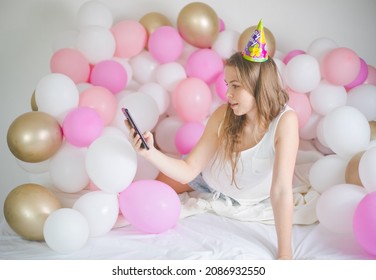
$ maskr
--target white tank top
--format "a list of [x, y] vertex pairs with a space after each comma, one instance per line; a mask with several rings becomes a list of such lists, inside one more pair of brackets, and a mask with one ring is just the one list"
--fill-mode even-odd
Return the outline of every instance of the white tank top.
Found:
[[293, 109], [286, 105], [283, 111], [271, 122], [267, 131], [259, 142], [251, 148], [241, 152], [237, 168], [238, 168], [235, 178], [237, 186], [231, 183], [231, 166], [229, 162], [223, 164], [218, 161], [211, 162], [202, 173], [204, 179], [209, 186], [217, 192], [221, 193], [236, 200], [241, 204], [246, 205], [251, 205], [256, 204], [270, 197], [270, 192], [272, 177], [272, 173], [275, 155], [274, 143], [274, 139], [276, 128], [281, 117], [285, 112]]

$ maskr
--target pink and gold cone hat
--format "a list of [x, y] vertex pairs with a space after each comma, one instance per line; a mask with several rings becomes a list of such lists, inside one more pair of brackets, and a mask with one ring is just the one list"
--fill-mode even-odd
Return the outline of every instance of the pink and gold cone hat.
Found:
[[244, 58], [250, 61], [255, 62], [263, 62], [267, 60], [268, 60], [268, 56], [265, 37], [262, 20], [260, 20], [257, 27], [253, 33], [245, 48], [242, 53]]

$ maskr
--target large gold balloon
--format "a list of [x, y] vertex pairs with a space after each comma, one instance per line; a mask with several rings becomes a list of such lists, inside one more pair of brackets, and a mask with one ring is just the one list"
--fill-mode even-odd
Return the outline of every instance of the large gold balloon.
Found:
[[35, 95], [35, 91], [34, 91], [31, 98], [31, 107], [32, 111], [38, 111], [38, 107], [36, 103]]
[[148, 35], [149, 35], [153, 33], [156, 29], [162, 26], [172, 26], [172, 24], [168, 18], [162, 14], [157, 12], [151, 12], [146, 14], [138, 21], [145, 27], [146, 31], [147, 29]]
[[353, 184], [361, 186], [363, 186], [359, 174], [359, 163], [361, 158], [365, 152], [366, 151], [361, 151], [354, 155], [349, 161], [346, 167], [345, 174], [345, 182], [348, 184]]
[[[268, 55], [271, 57], [273, 57], [275, 53], [276, 49], [276, 43], [275, 38], [273, 34], [269, 29], [264, 26], [264, 30]], [[238, 40], [238, 51], [243, 51], [249, 40], [254, 31], [257, 27], [258, 26], [254, 25], [244, 30], [241, 34]]]
[[369, 121], [370, 129], [371, 131], [370, 140], [375, 140], [376, 138], [376, 121]]
[[45, 187], [37, 184], [23, 184], [12, 190], [7, 196], [4, 203], [4, 216], [9, 226], [19, 235], [27, 240], [42, 241], [44, 240], [43, 229], [45, 221], [50, 214], [61, 207], [61, 203], [53, 193]]
[[61, 146], [63, 140], [63, 136], [61, 127], [57, 120], [49, 114], [42, 112], [33, 111], [24, 114], [16, 118], [11, 124], [8, 130], [7, 139], [8, 147], [15, 157], [26, 162], [40, 162], [46, 160], [56, 153]]
[[208, 48], [212, 46], [216, 39], [219, 33], [219, 19], [217, 13], [208, 5], [204, 3], [198, 2], [194, 2], [185, 6], [180, 12], [177, 19], [177, 24], [178, 30], [181, 35], [185, 41], [194, 46], [200, 48]]

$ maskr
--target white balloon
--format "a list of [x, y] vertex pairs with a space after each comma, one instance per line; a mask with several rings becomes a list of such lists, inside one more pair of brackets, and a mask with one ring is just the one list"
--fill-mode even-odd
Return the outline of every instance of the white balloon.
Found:
[[351, 106], [358, 109], [360, 111], [365, 115], [368, 121], [376, 120], [376, 86], [371, 84], [363, 84], [353, 88], [348, 92], [347, 105]]
[[158, 83], [168, 91], [172, 92], [175, 88], [178, 83], [183, 80], [187, 78], [187, 75], [185, 69], [182, 65], [177, 62], [169, 62], [171, 63], [167, 63], [159, 65], [156, 70], [156, 78]]
[[133, 78], [138, 82], [142, 84], [150, 82], [156, 82], [156, 70], [159, 65], [159, 63], [154, 59], [150, 53], [146, 51], [142, 51], [141, 53], [131, 58], [130, 63], [132, 67], [133, 71]]
[[160, 115], [164, 114], [167, 110], [170, 104], [170, 102], [171, 98], [169, 93], [159, 84], [154, 82], [150, 83], [147, 83], [142, 85], [138, 90], [140, 92], [147, 94], [153, 98], [157, 105], [158, 106], [159, 114]]
[[67, 113], [72, 109], [77, 107], [79, 103], [79, 92], [75, 84], [72, 79], [65, 75], [60, 73], [52, 73], [43, 77], [37, 84], [35, 92], [35, 100], [38, 107], [38, 111], [47, 113], [54, 117], [58, 120], [61, 125]]
[[360, 160], [358, 169], [359, 173], [359, 177], [363, 185], [367, 190], [369, 193], [375, 191], [376, 191], [376, 174], [375, 170], [376, 162], [376, 146], [372, 146], [367, 150], [365, 151]]
[[137, 171], [135, 175], [134, 181], [145, 180], [154, 180], [157, 176], [159, 174], [159, 170], [152, 164], [143, 157], [141, 156], [137, 156]]
[[99, 26], [89, 26], [81, 29], [77, 38], [77, 43], [76, 47], [86, 58], [91, 64], [95, 64], [103, 60], [107, 60], [112, 58], [115, 52], [116, 44], [114, 36], [109, 29]]
[[300, 93], [305, 93], [309, 92], [319, 85], [321, 78], [320, 68], [318, 61], [312, 56], [306, 54], [302, 54], [292, 58], [287, 64], [285, 68], [284, 75], [285, 83], [294, 91]]
[[43, 173], [48, 172], [49, 168], [50, 159], [48, 159], [44, 161], [33, 163], [23, 161], [19, 159], [15, 158], [17, 163], [21, 168], [30, 173]]
[[103, 235], [111, 230], [116, 222], [119, 214], [119, 206], [118, 199], [116, 194], [112, 194], [101, 191], [93, 191], [85, 194], [78, 199], [73, 206], [73, 208], [83, 214], [87, 220], [89, 224], [90, 232], [91, 237]]
[[163, 151], [167, 153], [172, 154], [178, 155], [179, 153], [176, 147], [175, 142], [175, 136], [177, 131], [181, 126], [184, 123], [177, 117], [166, 117], [166, 118], [160, 121], [157, 125], [155, 131], [155, 141], [158, 147]]
[[81, 148], [75, 147], [67, 143], [64, 143], [55, 155], [51, 158], [50, 163], [49, 172], [53, 183], [55, 187], [64, 192], [69, 193], [75, 193], [80, 191], [84, 189], [88, 184], [90, 180], [88, 175], [86, 171], [85, 162], [86, 152], [87, 148]]
[[107, 6], [102, 3], [98, 1], [93, 1], [93, 0], [85, 3], [80, 6], [78, 11], [77, 18], [77, 24], [78, 28], [83, 28], [87, 26], [99, 26], [107, 28], [111, 27], [113, 23], [113, 17], [111, 12]]
[[331, 50], [339, 46], [336, 42], [329, 38], [321, 37], [322, 38], [318, 38], [311, 42], [307, 49], [306, 53], [314, 57], [321, 63], [322, 58]]
[[88, 147], [85, 162], [87, 173], [92, 182], [100, 189], [109, 193], [116, 194], [127, 188], [134, 178], [137, 167], [137, 160], [136, 153], [128, 140], [123, 137], [115, 136], [109, 136], [105, 135], [98, 138]]
[[358, 152], [366, 149], [370, 141], [370, 126], [364, 114], [354, 107], [348, 106], [342, 106], [333, 110], [323, 118], [323, 131], [325, 140], [328, 145], [328, 147], [336, 153], [344, 157], [351, 157]]
[[325, 115], [334, 109], [338, 107], [346, 105], [347, 99], [347, 94], [346, 89], [342, 86], [338, 86], [331, 84], [324, 80], [322, 80], [316, 88], [312, 90], [309, 96], [311, 105], [314, 111], [322, 115]]
[[366, 192], [364, 188], [353, 184], [339, 184], [331, 187], [321, 194], [317, 202], [316, 208], [316, 212], [319, 222], [329, 230], [335, 233], [353, 235], [353, 217], [356, 207], [365, 196]]
[[316, 138], [317, 136], [316, 131], [317, 133], [317, 126], [320, 120], [321, 120], [321, 116], [315, 112], [313, 111], [310, 116], [306, 123], [305, 122], [304, 126], [299, 129], [299, 134], [300, 138], [306, 140], [310, 140]]
[[312, 188], [313, 188], [320, 193], [324, 193], [327, 189], [334, 185], [346, 183], [345, 174], [348, 161], [344, 159], [337, 155], [327, 155], [314, 162], [309, 172], [309, 180], [311, 184]]
[[87, 220], [81, 213], [76, 210], [69, 208], [61, 208], [51, 213], [47, 218], [45, 222], [43, 232], [45, 241], [50, 248], [55, 251], [59, 253], [70, 253], [78, 250], [82, 248], [86, 243], [88, 239], [89, 235], [89, 225]]
[[237, 51], [238, 46], [238, 42], [240, 35], [240, 33], [234, 30], [227, 29], [219, 33], [215, 41], [212, 46], [212, 49], [219, 54], [219, 55], [222, 59], [226, 59], [230, 57], [231, 55]]

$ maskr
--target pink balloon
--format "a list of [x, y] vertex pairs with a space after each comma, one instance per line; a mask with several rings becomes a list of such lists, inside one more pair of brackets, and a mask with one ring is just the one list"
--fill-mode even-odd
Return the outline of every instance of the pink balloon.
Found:
[[85, 147], [89, 146], [92, 142], [100, 136], [104, 127], [102, 119], [95, 109], [87, 107], [79, 107], [71, 110], [66, 116], [62, 124], [63, 132], [66, 141], [75, 146], [80, 147]]
[[224, 72], [222, 72], [217, 78], [215, 82], [215, 90], [218, 96], [222, 100], [226, 102], [228, 101], [227, 97], [226, 96], [227, 88], [228, 88], [225, 82], [224, 77]]
[[114, 94], [119, 92], [124, 89], [127, 84], [127, 80], [128, 78], [127, 73], [125, 69], [119, 62], [112, 60], [105, 60], [98, 63], [93, 67], [90, 79], [91, 84], [95, 86], [101, 86], [106, 88]]
[[222, 59], [218, 53], [211, 49], [198, 49], [189, 56], [186, 63], [186, 72], [188, 77], [195, 77], [200, 79], [209, 84], [213, 83], [218, 76], [223, 70], [223, 63]]
[[305, 54], [306, 52], [302, 50], [296, 49], [297, 50], [293, 50], [289, 52], [285, 55], [283, 59], [283, 63], [286, 64], [294, 57], [301, 54]]
[[219, 18], [219, 31], [221, 32], [225, 30], [226, 28], [225, 24], [223, 20], [224, 19]]
[[368, 65], [368, 74], [366, 79], [364, 83], [369, 84], [371, 84], [376, 85], [376, 68], [374, 66]]
[[307, 97], [309, 96], [304, 93], [297, 93], [291, 90], [288, 90], [289, 95], [289, 99], [288, 104], [290, 107], [294, 109], [297, 114], [298, 118], [299, 128], [303, 127], [307, 122], [311, 116], [312, 110], [309, 98]]
[[182, 125], [177, 131], [175, 137], [175, 144], [178, 151], [181, 155], [185, 155], [188, 154], [197, 143], [201, 137], [205, 129], [205, 127], [202, 123], [198, 122], [187, 122]]
[[212, 95], [209, 87], [206, 83], [201, 80], [197, 78], [187, 78], [179, 82], [172, 94], [172, 102], [176, 112], [179, 117], [184, 121], [203, 121], [208, 115], [210, 111], [210, 107], [212, 102]]
[[145, 28], [142, 24], [135, 20], [124, 20], [116, 23], [111, 29], [115, 39], [116, 47], [114, 56], [125, 58], [133, 57], [139, 54], [145, 48], [147, 40], [147, 32]]
[[80, 83], [84, 83], [88, 81], [90, 73], [90, 65], [88, 61], [82, 53], [77, 50], [68, 48], [60, 49], [53, 54], [50, 61], [50, 68], [52, 73], [59, 73], [64, 74], [73, 80], [76, 84]]
[[115, 117], [117, 106], [117, 101], [116, 97], [112, 93], [112, 92], [105, 88], [100, 86], [92, 86], [82, 92], [79, 97], [79, 107], [89, 107], [94, 109], [98, 112], [102, 119], [105, 126], [109, 125]]
[[376, 215], [375, 217], [376, 209], [376, 192], [369, 193], [361, 200], [356, 209], [353, 218], [353, 227], [355, 238], [358, 243], [364, 250], [373, 255], [376, 255], [376, 244], [375, 240], [376, 232]]
[[340, 48], [336, 48], [328, 52], [324, 57], [322, 61], [321, 67], [322, 75], [329, 83], [336, 85], [346, 85], [352, 82], [356, 78], [359, 73], [361, 65], [360, 59], [356, 53], [352, 50], [347, 48], [342, 47]]
[[364, 83], [367, 78], [368, 74], [368, 66], [366, 62], [361, 58], [360, 59], [360, 70], [356, 78], [350, 83], [345, 86], [345, 89], [348, 91], [357, 86]]
[[128, 222], [138, 230], [144, 233], [161, 233], [175, 226], [180, 216], [181, 206], [180, 200], [176, 192], [168, 185], [160, 181], [154, 180], [140, 180], [132, 183], [124, 190], [119, 195], [119, 204], [121, 212]]
[[148, 42], [148, 49], [151, 54], [155, 60], [162, 64], [172, 62], [178, 59], [181, 55], [184, 47], [183, 40], [178, 31], [174, 28], [170, 26], [161, 26], [154, 31], [150, 36]]

